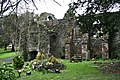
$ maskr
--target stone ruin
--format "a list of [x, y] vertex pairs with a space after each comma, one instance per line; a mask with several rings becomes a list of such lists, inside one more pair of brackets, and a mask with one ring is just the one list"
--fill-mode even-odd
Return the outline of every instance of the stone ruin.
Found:
[[[32, 19], [34, 20], [30, 22], [28, 28], [27, 38], [27, 42], [26, 46], [28, 51], [28, 60], [30, 60], [35, 59], [36, 55], [37, 55], [38, 51], [43, 51], [47, 56], [52, 55], [53, 55], [58, 58], [64, 57], [64, 58], [68, 59], [75, 55], [76, 54], [83, 57], [81, 58], [83, 59], [87, 59], [89, 55], [88, 53], [87, 46], [88, 34], [83, 34], [79, 31], [80, 29], [75, 23], [75, 19], [71, 18], [68, 20], [60, 19], [56, 19], [53, 14], [49, 13], [43, 13], [36, 19]], [[96, 48], [94, 48], [94, 51], [98, 49]], [[102, 49], [103, 49], [103, 47], [99, 48]], [[95, 54], [97, 54], [96, 51]], [[100, 50], [102, 51], [104, 50]]]
[[30, 25], [28, 29], [28, 33], [27, 36], [28, 34], [27, 43], [27, 48], [29, 52], [29, 60], [34, 59], [38, 51], [43, 51], [43, 52], [47, 54], [45, 55], [53, 55], [58, 58], [59, 58], [63, 55], [65, 46], [65, 41], [66, 33], [68, 32], [66, 32], [68, 28], [73, 27], [74, 22], [73, 24], [72, 20], [69, 20], [69, 21], [61, 19], [58, 20], [54, 17], [55, 16], [49, 13], [43, 13], [44, 15], [41, 14], [40, 16], [34, 24], [33, 23], [31, 24]]

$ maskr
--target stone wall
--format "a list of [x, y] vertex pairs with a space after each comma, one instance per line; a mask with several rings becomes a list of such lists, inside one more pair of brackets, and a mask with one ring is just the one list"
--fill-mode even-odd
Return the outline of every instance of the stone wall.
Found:
[[[61, 58], [61, 55], [63, 55], [65, 51], [64, 52], [63, 47], [65, 47], [65, 43], [66, 31], [68, 30], [66, 30], [68, 27], [73, 27], [71, 26], [70, 26], [70, 22], [66, 20], [57, 20], [53, 15], [49, 14], [46, 15], [46, 13], [43, 18], [43, 16], [39, 18], [37, 22], [34, 22], [36, 23], [29, 26], [27, 42], [28, 51], [30, 52], [33, 51], [31, 52], [36, 51], [42, 51], [46, 53], [46, 55], [51, 54], [55, 56], [56, 57]], [[52, 20], [50, 19], [49, 18], [48, 20], [48, 16], [50, 18], [51, 16]], [[33, 54], [34, 53], [30, 53], [30, 55], [29, 56]], [[50, 45], [49, 47], [47, 46]]]

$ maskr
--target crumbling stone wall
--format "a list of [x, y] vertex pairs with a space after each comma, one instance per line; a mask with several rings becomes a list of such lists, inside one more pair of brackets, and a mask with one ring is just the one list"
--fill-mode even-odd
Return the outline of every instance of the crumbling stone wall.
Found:
[[[28, 50], [30, 52], [33, 51], [31, 52], [38, 51], [42, 51], [46, 53], [47, 56], [49, 53], [53, 55], [58, 58], [61, 58], [61, 53], [62, 55], [64, 51], [63, 48], [65, 46], [65, 42], [66, 30], [67, 29], [69, 25], [69, 21], [65, 20], [58, 20], [54, 17], [55, 16], [49, 13], [43, 13], [37, 20], [37, 21], [33, 23], [36, 23], [29, 26], [28, 35], [28, 39], [26, 40], [28, 40], [27, 44]], [[35, 54], [33, 53], [29, 53], [29, 56], [29, 57], [33, 57], [31, 56], [30, 56], [31, 54]], [[50, 45], [50, 50], [48, 46], [48, 45]], [[32, 59], [32, 58], [28, 58], [31, 59]]]

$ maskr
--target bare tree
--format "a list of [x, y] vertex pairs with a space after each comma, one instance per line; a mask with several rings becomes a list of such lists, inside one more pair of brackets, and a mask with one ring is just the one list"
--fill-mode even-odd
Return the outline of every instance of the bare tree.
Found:
[[[19, 3], [24, 3], [28, 5], [29, 5], [31, 1], [33, 5], [36, 9], [38, 9], [35, 3], [35, 0], [0, 0], [0, 16], [1, 16], [6, 12], [10, 10], [10, 13], [15, 11], [16, 10], [20, 7], [22, 6], [18, 6], [21, 4]], [[50, 0], [53, 1], [57, 4], [61, 6], [56, 0]], [[44, 2], [46, 1], [44, 0], [43, 0]], [[37, 0], [40, 1], [42, 0]]]
[[[19, 9], [19, 8], [23, 7], [20, 5], [23, 3], [26, 5], [28, 5], [32, 3], [35, 8], [38, 9], [35, 3], [35, 1], [35, 0], [0, 0], [0, 18], [2, 21], [2, 23], [0, 23], [4, 26], [2, 26], [4, 29], [5, 30], [10, 33], [8, 34], [10, 35], [9, 38], [10, 38], [12, 43], [15, 47], [17, 45], [19, 46], [21, 51], [23, 54], [24, 59], [26, 60], [27, 58], [27, 52], [28, 54], [27, 49], [27, 44], [26, 46], [27, 42], [27, 34], [29, 23], [29, 16], [30, 18], [28, 11], [27, 13], [28, 8], [26, 7], [24, 11], [26, 11], [25, 14], [18, 15]], [[5, 20], [3, 18], [5, 17], [3, 15], [6, 13], [8, 13], [8, 16]], [[53, 1], [57, 4], [60, 5], [56, 0], [50, 0]], [[10, 15], [15, 14], [15, 16], [14, 17]], [[36, 1], [40, 1], [41, 0], [37, 0]], [[44, 2], [46, 1], [44, 0], [43, 0]], [[4, 22], [3, 24], [3, 19], [4, 21]], [[8, 27], [10, 28], [7, 28]]]

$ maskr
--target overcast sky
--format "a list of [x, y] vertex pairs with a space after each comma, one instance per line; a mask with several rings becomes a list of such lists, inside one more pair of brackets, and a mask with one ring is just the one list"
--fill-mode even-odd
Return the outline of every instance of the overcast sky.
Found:
[[[34, 7], [32, 1], [30, 4], [26, 4], [24, 1], [21, 3], [19, 8], [22, 8], [17, 11], [20, 13], [26, 12], [26, 8], [27, 10], [29, 7], [29, 11], [32, 12], [34, 11], [34, 13], [39, 14], [44, 13], [42, 12], [46, 12], [54, 14], [57, 19], [61, 19], [65, 16], [64, 15], [68, 9], [69, 8], [68, 4], [72, 2], [76, 2], [78, 0], [55, 0], [55, 1], [59, 3], [60, 4], [55, 3], [54, 0], [36, 0], [32, 0], [34, 1], [36, 6], [38, 9], [38, 10]], [[78, 9], [77, 12], [79, 14], [83, 14], [85, 9], [85, 7], [81, 9]], [[111, 11], [117, 11], [115, 10], [119, 11], [119, 9], [117, 10], [116, 8]], [[119, 4], [118, 6], [120, 6]]]
[[[54, 0], [57, 1], [60, 5], [57, 4], [57, 3], [54, 2], [53, 0], [41, 0], [39, 1], [39, 0], [37, 0], [35, 1], [36, 6], [37, 6], [38, 10], [35, 9], [35, 7], [33, 7], [32, 3], [31, 5], [29, 5], [32, 10], [31, 11], [34, 10], [34, 13], [37, 13], [38, 14], [42, 13], [42, 12], [48, 12], [48, 13], [51, 13], [54, 14], [57, 19], [62, 19], [65, 13], [68, 10], [69, 7], [68, 7], [68, 5], [71, 2], [76, 0]], [[61, 5], [61, 6], [60, 6]]]

